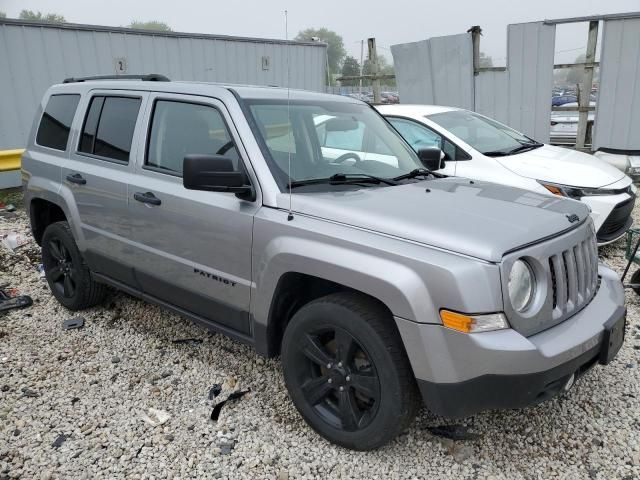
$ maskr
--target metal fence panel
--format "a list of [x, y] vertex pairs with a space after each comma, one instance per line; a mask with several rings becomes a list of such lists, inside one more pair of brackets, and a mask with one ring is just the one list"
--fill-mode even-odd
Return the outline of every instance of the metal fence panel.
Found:
[[437, 37], [417, 42], [391, 46], [394, 62], [398, 92], [403, 103], [424, 103], [469, 108], [473, 108], [473, 57], [470, 34], [462, 34], [442, 37]]
[[431, 73], [432, 72], [429, 44], [429, 40], [396, 45], [391, 45], [391, 50], [393, 58], [396, 77], [396, 84], [403, 103], [424, 103], [431, 104], [435, 103], [434, 91]]
[[552, 89], [555, 35], [555, 27], [540, 22], [508, 25], [508, 63], [506, 71], [482, 71], [475, 77], [473, 70], [473, 45], [470, 33], [433, 38], [419, 42], [391, 46], [396, 70], [398, 89], [402, 103], [423, 103], [453, 106], [474, 110], [503, 122], [543, 142], [548, 142], [551, 110], [550, 94]]
[[604, 21], [600, 62], [600, 79], [592, 148], [596, 150], [603, 147], [625, 150], [640, 150], [640, 18], [633, 19], [613, 20]]
[[437, 37], [429, 39], [431, 56], [431, 71], [434, 90], [434, 100], [436, 105], [445, 105], [468, 109], [473, 109], [474, 102], [473, 97], [474, 86], [473, 65], [473, 51], [470, 33], [461, 34], [442, 37]]
[[508, 82], [509, 80], [507, 71], [487, 71], [479, 73], [475, 80], [475, 111], [504, 123], [509, 123], [508, 106]]
[[[290, 77], [291, 87], [324, 92], [326, 76], [326, 45], [317, 43], [286, 42], [279, 40], [258, 39], [166, 32], [147, 32], [114, 27], [63, 24], [59, 25], [6, 19], [0, 19], [0, 89], [2, 96], [0, 107], [0, 150], [25, 146], [37, 104], [48, 87], [68, 77], [77, 76], [116, 74], [116, 63], [121, 61], [124, 70], [119, 73], [162, 73], [174, 80], [189, 80], [283, 86], [287, 85], [287, 55], [291, 56]], [[263, 57], [267, 57], [268, 65], [263, 65]]]
[[555, 35], [555, 25], [546, 25], [541, 21], [532, 23], [514, 24], [508, 26], [508, 51], [507, 62], [508, 84], [508, 113], [506, 123], [539, 141], [549, 142], [551, 105], [550, 97], [553, 86], [553, 74]]

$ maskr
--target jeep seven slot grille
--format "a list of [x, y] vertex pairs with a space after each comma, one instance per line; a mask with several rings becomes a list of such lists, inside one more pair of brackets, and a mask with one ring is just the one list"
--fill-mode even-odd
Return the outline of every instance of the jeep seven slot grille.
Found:
[[598, 263], [597, 248], [595, 235], [591, 235], [573, 247], [549, 257], [549, 265], [551, 276], [551, 282], [553, 298], [553, 318], [566, 317], [573, 313], [578, 311], [591, 300], [597, 288], [598, 277], [597, 273]]

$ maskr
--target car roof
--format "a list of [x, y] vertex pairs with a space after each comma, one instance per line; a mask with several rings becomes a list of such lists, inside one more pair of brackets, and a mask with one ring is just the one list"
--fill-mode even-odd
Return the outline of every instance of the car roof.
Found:
[[292, 100], [327, 101], [335, 101], [349, 103], [364, 103], [359, 100], [345, 96], [272, 86], [257, 86], [207, 82], [187, 81], [154, 81], [126, 80], [88, 80], [80, 82], [71, 82], [52, 86], [52, 93], [77, 92], [98, 89], [103, 90], [124, 90], [162, 92], [181, 94], [188, 94], [208, 96], [218, 94], [223, 90], [228, 91], [232, 90], [240, 97], [244, 99], [275, 99], [284, 100], [288, 98]]
[[433, 105], [407, 104], [393, 104], [391, 105], [388, 104], [384, 105], [376, 105], [375, 108], [385, 115], [397, 115], [413, 117], [421, 117], [439, 113], [460, 110], [462, 110], [458, 108], [445, 106]]

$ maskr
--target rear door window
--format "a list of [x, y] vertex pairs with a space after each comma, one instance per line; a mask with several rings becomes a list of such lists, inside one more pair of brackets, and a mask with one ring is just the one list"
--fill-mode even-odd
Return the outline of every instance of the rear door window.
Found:
[[138, 98], [107, 96], [97, 96], [92, 98], [87, 114], [81, 137], [79, 151], [106, 158], [128, 163], [131, 149], [133, 135], [142, 99]]
[[52, 95], [47, 104], [39, 125], [36, 137], [36, 144], [62, 151], [66, 150], [70, 129], [80, 98], [80, 94], [63, 94], [59, 95]]

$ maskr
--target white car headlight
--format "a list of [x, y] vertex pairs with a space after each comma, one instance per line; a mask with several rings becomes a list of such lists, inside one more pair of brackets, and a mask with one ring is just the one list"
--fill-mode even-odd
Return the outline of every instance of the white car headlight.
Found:
[[521, 312], [525, 311], [532, 301], [535, 293], [535, 277], [532, 269], [526, 261], [519, 259], [512, 265], [508, 280], [508, 288], [509, 298], [512, 306], [517, 312]]

